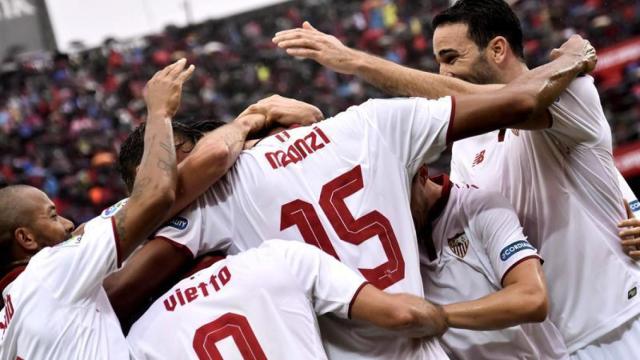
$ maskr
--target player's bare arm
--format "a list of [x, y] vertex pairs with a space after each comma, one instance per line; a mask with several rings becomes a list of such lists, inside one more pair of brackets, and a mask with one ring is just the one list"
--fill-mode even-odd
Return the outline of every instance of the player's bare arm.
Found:
[[368, 283], [360, 292], [354, 301], [351, 311], [351, 315], [353, 319], [368, 321], [377, 326], [387, 329], [399, 331], [411, 337], [429, 337], [442, 335], [447, 330], [446, 319], [442, 307], [433, 304], [419, 297], [408, 294], [388, 294], [376, 288]]
[[502, 89], [486, 93], [460, 96], [456, 98], [455, 117], [450, 127], [449, 140], [453, 141], [477, 135], [502, 128], [528, 128], [535, 127], [541, 120], [548, 127], [550, 116], [547, 109], [553, 102], [569, 85], [573, 79], [580, 74], [587, 73], [594, 69], [597, 61], [595, 51], [589, 42], [575, 34], [558, 49], [554, 53], [555, 60], [528, 72], [517, 78]]
[[323, 119], [324, 117], [321, 111], [315, 106], [296, 100], [276, 95], [263, 99], [250, 106], [233, 121], [207, 134], [197, 143], [189, 156], [178, 165], [178, 184], [176, 194], [176, 200], [167, 218], [174, 216], [220, 179], [232, 166], [242, 150], [246, 140], [250, 136], [259, 134], [275, 127], [288, 127], [295, 124], [302, 125], [308, 125]]
[[182, 85], [192, 74], [194, 67], [190, 66], [185, 70], [186, 60], [182, 59], [175, 63], [156, 73], [147, 84], [145, 99], [148, 108], [147, 127], [144, 144], [144, 152], [136, 180], [130, 197], [127, 203], [114, 217], [116, 230], [122, 253], [125, 258], [161, 223], [174, 202], [177, 177], [176, 161], [171, 122], [171, 118], [178, 109], [181, 97]]
[[337, 72], [344, 74], [354, 75], [393, 96], [423, 97], [433, 99], [451, 95], [458, 95], [475, 93], [500, 89], [504, 85], [478, 85], [454, 78], [414, 69], [347, 47], [338, 39], [334, 36], [320, 32], [307, 22], [300, 28], [278, 32], [273, 39], [274, 43], [286, 51], [289, 55], [313, 60]]
[[478, 330], [490, 330], [501, 329], [525, 323], [540, 322], [546, 320], [548, 305], [546, 285], [539, 258], [530, 258], [517, 265], [506, 274], [503, 280], [503, 289], [477, 300], [447, 305], [443, 305], [447, 318], [448, 327]]

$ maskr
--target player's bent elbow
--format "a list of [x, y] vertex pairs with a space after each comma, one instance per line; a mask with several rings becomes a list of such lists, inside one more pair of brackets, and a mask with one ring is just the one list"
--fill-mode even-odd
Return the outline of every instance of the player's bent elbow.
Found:
[[523, 294], [523, 299], [524, 297], [526, 303], [524, 307], [525, 311], [525, 315], [527, 322], [542, 322], [546, 320], [548, 313], [548, 299], [546, 291], [541, 287], [532, 287], [525, 290]]

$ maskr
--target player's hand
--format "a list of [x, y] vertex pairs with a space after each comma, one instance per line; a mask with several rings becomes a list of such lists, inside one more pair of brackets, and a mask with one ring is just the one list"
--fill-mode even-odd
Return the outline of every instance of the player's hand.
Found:
[[265, 118], [265, 123], [258, 129], [271, 129], [275, 127], [279, 127], [288, 128], [293, 125], [301, 125], [303, 126], [312, 124], [323, 119], [324, 117], [321, 111], [316, 107], [301, 101], [284, 97], [277, 95], [273, 95], [258, 102], [250, 106], [241, 115], [254, 114], [262, 114]]
[[357, 66], [358, 52], [347, 47], [335, 37], [321, 32], [317, 30], [309, 23], [305, 21], [302, 28], [287, 30], [276, 33], [273, 42], [279, 47], [286, 50], [288, 55], [314, 60], [322, 65], [340, 73], [347, 74], [354, 74]]
[[621, 239], [621, 243], [623, 247], [623, 251], [630, 257], [635, 260], [640, 260], [640, 219], [632, 218], [621, 221], [618, 225], [619, 229], [620, 227], [619, 235]]
[[144, 97], [147, 108], [149, 114], [156, 114], [165, 117], [171, 117], [175, 115], [180, 105], [182, 89], [184, 82], [188, 80], [195, 69], [194, 64], [185, 69], [186, 63], [186, 59], [181, 59], [159, 71], [147, 82]]
[[411, 306], [410, 307], [416, 322], [406, 329], [402, 329], [404, 335], [418, 338], [429, 337], [434, 337], [441, 336], [448, 328], [447, 320], [445, 310], [440, 306], [432, 303], [422, 298], [407, 294], [393, 294], [401, 303]]
[[597, 55], [595, 49], [588, 40], [585, 39], [578, 35], [572, 35], [566, 42], [562, 44], [560, 48], [553, 49], [550, 55], [551, 60], [554, 60], [563, 55], [579, 57], [583, 64], [582, 74], [586, 74], [591, 72], [595, 69], [597, 62]]

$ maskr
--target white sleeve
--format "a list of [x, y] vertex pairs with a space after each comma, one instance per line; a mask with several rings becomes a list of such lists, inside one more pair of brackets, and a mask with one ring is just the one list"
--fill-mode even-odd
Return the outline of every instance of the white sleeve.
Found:
[[497, 192], [488, 192], [477, 190], [473, 192], [473, 197], [465, 205], [470, 229], [474, 239], [479, 239], [482, 243], [500, 283], [502, 283], [505, 275], [518, 264], [526, 259], [534, 257], [540, 258], [535, 248], [528, 242], [516, 213], [512, 206], [506, 198]]
[[71, 303], [85, 300], [94, 294], [96, 290], [101, 287], [105, 278], [119, 267], [121, 263], [120, 245], [115, 228], [113, 217], [96, 217], [85, 225], [83, 234], [72, 238], [52, 248], [48, 262], [49, 268], [44, 270], [43, 281], [47, 283], [55, 298]]
[[356, 108], [363, 116], [370, 126], [377, 130], [382, 140], [407, 168], [412, 176], [418, 169], [423, 163], [429, 163], [435, 161], [447, 147], [449, 141], [448, 136], [449, 129], [455, 115], [455, 99], [451, 97], [445, 97], [437, 100], [429, 100], [421, 98], [411, 98], [381, 99], [370, 100]]
[[628, 203], [633, 213], [635, 218], [640, 218], [640, 203], [632, 190], [620, 172], [616, 168], [616, 173], [621, 191], [623, 195], [623, 199]]
[[334, 258], [315, 247], [302, 242], [279, 240], [270, 240], [261, 245], [282, 256], [285, 265], [313, 304], [315, 311], [318, 315], [333, 313], [343, 318], [349, 318], [352, 303], [359, 292], [367, 283], [363, 277]]
[[552, 125], [550, 129], [544, 130], [559, 135], [564, 139], [576, 143], [585, 143], [596, 144], [603, 140], [605, 135], [610, 129], [601, 106], [600, 98], [594, 83], [594, 79], [590, 76], [584, 76], [576, 79], [569, 86], [551, 106], [549, 109], [552, 116]]
[[155, 237], [166, 240], [170, 243], [188, 252], [191, 256], [196, 257], [207, 252], [219, 250], [226, 250], [230, 244], [230, 230], [226, 221], [220, 218], [222, 216], [216, 207], [216, 204], [212, 203], [215, 199], [206, 194], [201, 196], [188, 207], [179, 214], [167, 222], [156, 232]]

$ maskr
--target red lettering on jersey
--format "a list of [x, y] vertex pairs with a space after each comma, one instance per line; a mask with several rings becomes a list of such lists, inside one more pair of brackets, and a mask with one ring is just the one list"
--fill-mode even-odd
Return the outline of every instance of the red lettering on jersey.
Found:
[[516, 136], [520, 136], [519, 135], [520, 130], [518, 129], [511, 129], [512, 133]]
[[7, 295], [4, 300], [5, 306], [4, 321], [0, 323], [0, 330], [4, 331], [9, 325], [13, 317], [14, 313], [14, 307], [12, 303], [11, 296]]
[[478, 165], [484, 161], [485, 157], [485, 150], [483, 150], [477, 154], [476, 155], [473, 162], [472, 167], [474, 167], [477, 165]]
[[231, 278], [231, 276], [230, 272], [226, 266], [224, 266], [220, 271], [218, 275], [220, 280], [222, 284], [222, 286], [224, 286], [228, 283]]
[[198, 296], [196, 287], [189, 287], [191, 288], [187, 288], [184, 293], [187, 301], [189, 303], [196, 299]]
[[[269, 164], [274, 170], [283, 167], [302, 161], [310, 155], [323, 148], [331, 142], [325, 133], [317, 127], [313, 127], [310, 133], [308, 133], [301, 138], [295, 140], [292, 144], [287, 147], [286, 151], [281, 150], [265, 153], [265, 156]], [[279, 134], [275, 136], [282, 141], [282, 137], [278, 137]], [[287, 137], [291, 137], [288, 133], [286, 133]]]
[[[179, 306], [185, 306], [201, 297], [208, 297], [215, 292], [219, 291], [231, 281], [231, 273], [227, 266], [225, 266], [218, 271], [217, 275], [213, 274], [211, 276], [208, 283], [202, 282], [197, 285], [186, 288], [183, 293], [179, 288], [174, 291], [176, 292], [163, 299], [163, 303], [166, 310], [170, 312], [174, 311]], [[211, 288], [207, 288], [210, 284]]]

